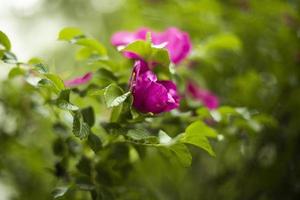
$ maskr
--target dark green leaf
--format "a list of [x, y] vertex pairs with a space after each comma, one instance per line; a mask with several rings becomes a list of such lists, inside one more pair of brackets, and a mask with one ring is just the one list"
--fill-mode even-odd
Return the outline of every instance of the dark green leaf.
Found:
[[88, 144], [92, 150], [96, 153], [102, 148], [102, 143], [100, 138], [96, 135], [92, 133], [90, 133], [88, 137]]
[[4, 51], [3, 54], [2, 58], [1, 59], [6, 63], [10, 64], [14, 64], [18, 63], [17, 58], [13, 53], [8, 51]]
[[87, 137], [88, 137], [88, 136], [90, 132], [90, 128], [88, 124], [84, 122], [82, 116], [80, 112], [76, 112], [74, 115], [73, 122], [73, 133], [75, 136], [81, 138], [79, 139], [83, 139]]
[[95, 115], [94, 111], [92, 107], [87, 107], [81, 110], [81, 111], [83, 118], [84, 122], [86, 122], [91, 128], [94, 125], [95, 121]]
[[68, 102], [69, 102], [70, 96], [70, 90], [68, 89], [64, 90], [62, 90], [59, 95], [58, 99], [60, 100], [64, 100]]

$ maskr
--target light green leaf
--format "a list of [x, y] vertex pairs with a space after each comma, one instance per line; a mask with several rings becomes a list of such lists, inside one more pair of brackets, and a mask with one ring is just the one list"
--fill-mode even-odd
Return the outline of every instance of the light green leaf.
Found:
[[107, 53], [106, 49], [100, 42], [95, 39], [91, 38], [80, 38], [82, 39], [78, 39], [75, 43], [79, 45], [84, 46], [96, 51], [98, 54], [104, 56], [102, 55], [107, 55]]
[[132, 43], [131, 43], [124, 48], [123, 47], [122, 51], [134, 53], [145, 60], [152, 63], [156, 63], [160, 64], [164, 66], [169, 66], [170, 62], [169, 54], [167, 50], [163, 48], [159, 48], [151, 46], [151, 44], [149, 41], [145, 41], [139, 40]]
[[160, 130], [158, 134], [159, 138], [159, 143], [162, 144], [170, 144], [172, 142], [172, 138], [166, 133], [164, 131]]
[[64, 89], [65, 89], [64, 83], [60, 77], [54, 74], [48, 73], [46, 74], [44, 74], [46, 78], [50, 80], [54, 85], [58, 91], [60, 91]]
[[139, 40], [132, 43], [131, 43], [125, 47], [122, 51], [130, 52], [138, 54], [141, 58], [146, 58], [150, 56], [151, 54], [151, 43], [150, 43], [146, 41]]
[[77, 37], [82, 36], [84, 35], [82, 31], [80, 29], [73, 27], [67, 27], [65, 28], [64, 28], [59, 32], [58, 39], [61, 40], [71, 41], [73, 38]]
[[11, 69], [8, 75], [9, 79], [11, 79], [17, 76], [24, 75], [25, 74], [25, 70], [21, 69], [23, 68], [17, 67], [15, 67]]
[[114, 84], [111, 84], [105, 88], [104, 95], [105, 100], [108, 107], [113, 107], [118, 106], [124, 102], [130, 94], [130, 92], [124, 93], [123, 95], [122, 89], [118, 86]]
[[4, 50], [10, 51], [11, 47], [11, 44], [9, 39], [5, 33], [1, 31], [0, 32], [0, 51], [1, 49]]
[[207, 138], [208, 137], [216, 138], [217, 136], [217, 134], [215, 130], [211, 128], [206, 125], [201, 121], [196, 121], [187, 127], [185, 133], [180, 136], [179, 141], [185, 143], [191, 144], [201, 148], [208, 152], [210, 155], [215, 156], [215, 154]]
[[169, 66], [170, 63], [170, 59], [169, 54], [167, 50], [162, 48], [152, 48], [152, 52], [150, 57], [149, 59], [151, 62], [158, 63], [164, 66]]

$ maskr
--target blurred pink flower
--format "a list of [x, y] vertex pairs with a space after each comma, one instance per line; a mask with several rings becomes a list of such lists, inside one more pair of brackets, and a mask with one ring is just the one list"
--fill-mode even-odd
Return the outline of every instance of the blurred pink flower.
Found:
[[93, 75], [92, 72], [89, 72], [84, 75], [83, 76], [74, 78], [75, 79], [68, 80], [64, 82], [65, 86], [70, 87], [75, 87], [80, 85], [85, 84], [91, 80]]
[[219, 105], [219, 100], [217, 96], [210, 91], [204, 89], [199, 87], [198, 85], [190, 81], [189, 83], [188, 81], [187, 89], [188, 93], [195, 99], [200, 101], [201, 102], [209, 109], [216, 109]]
[[[146, 40], [147, 31], [151, 33], [152, 43], [155, 45], [161, 45], [161, 46], [165, 45], [165, 48], [169, 51], [171, 61], [175, 64], [179, 63], [186, 58], [191, 49], [191, 42], [188, 33], [182, 31], [174, 27], [169, 27], [166, 31], [162, 32], [155, 32], [147, 28], [141, 28], [134, 32], [121, 31], [114, 34], [111, 39], [111, 43], [115, 46], [119, 47], [124, 46], [137, 40]], [[125, 56], [129, 58], [135, 59], [139, 59], [137, 55], [130, 52], [125, 52]]]

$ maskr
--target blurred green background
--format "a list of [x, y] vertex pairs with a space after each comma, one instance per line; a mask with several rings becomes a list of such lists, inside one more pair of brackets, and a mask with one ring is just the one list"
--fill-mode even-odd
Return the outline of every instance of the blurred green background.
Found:
[[[0, 29], [10, 37], [13, 45], [13, 50], [21, 59], [26, 60], [34, 56], [42, 57], [50, 63], [51, 69], [61, 74], [64, 79], [89, 71], [84, 66], [73, 61], [74, 52], [67, 45], [57, 42], [57, 33], [63, 26], [72, 26], [79, 27], [99, 40], [106, 45], [111, 56], [120, 59], [120, 57], [110, 44], [110, 36], [115, 32], [121, 30], [134, 30], [140, 27], [148, 27], [160, 31], [171, 26], [175, 26], [189, 33], [193, 42], [193, 51], [190, 57], [191, 63], [203, 85], [215, 92], [221, 98], [221, 104], [240, 107], [247, 107], [253, 111], [262, 112], [274, 117], [278, 124], [273, 128], [258, 127], [259, 133], [242, 133], [228, 136], [213, 145], [218, 157], [212, 158], [204, 152], [194, 151], [193, 164], [189, 169], [166, 162], [163, 158], [150, 153], [143, 161], [136, 163], [126, 183], [128, 187], [122, 199], [202, 200], [222, 199], [227, 200], [249, 200], [300, 199], [300, 37], [300, 0], [294, 0], [128, 0], [0, 0]], [[5, 80], [9, 66], [0, 63], [1, 80], [0, 91], [0, 200], [9, 199], [33, 200], [38, 199], [52, 199], [50, 194], [56, 182], [51, 170], [55, 158], [51, 151], [51, 142], [54, 136], [51, 132], [51, 127], [44, 111], [40, 108], [31, 88], [19, 82]], [[230, 133], [230, 126], [219, 130]]]

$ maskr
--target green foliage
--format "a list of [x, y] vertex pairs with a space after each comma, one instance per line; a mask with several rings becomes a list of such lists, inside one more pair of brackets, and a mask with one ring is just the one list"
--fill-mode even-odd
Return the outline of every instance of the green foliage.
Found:
[[[45, 1], [38, 11], [45, 17], [54, 10], [67, 21], [76, 21], [77, 26], [84, 27], [98, 39], [91, 37], [79, 29], [70, 27], [60, 31], [57, 39], [75, 45], [75, 56], [67, 44], [52, 51], [45, 48], [41, 53], [49, 58], [45, 61], [35, 58], [22, 63], [13, 52], [8, 37], [0, 31], [0, 59], [5, 63], [1, 68], [10, 69], [9, 78], [0, 83], [0, 180], [6, 185], [12, 185], [14, 191], [12, 199], [85, 199], [204, 199], [296, 199], [299, 195], [298, 181], [299, 155], [299, 84], [299, 3], [295, 1], [229, 1], [206, 0], [176, 1], [167, 0], [145, 1], [130, 0], [124, 4], [105, 7], [105, 1], [101, 2], [101, 9], [94, 1]], [[127, 86], [134, 63], [121, 57], [124, 51], [136, 53], [152, 65], [160, 80], [171, 79], [176, 82], [182, 97], [180, 109], [159, 115], [141, 113], [132, 106], [133, 98]], [[193, 50], [188, 59], [177, 67], [171, 66], [168, 53], [164, 48], [151, 45], [151, 36], [147, 33], [147, 41], [137, 41], [126, 46], [118, 52], [108, 42], [113, 32], [124, 29], [133, 30], [145, 25], [159, 32], [172, 25], [189, 33], [193, 42]], [[188, 80], [193, 80], [201, 86], [214, 92], [219, 97], [221, 107], [210, 110], [188, 96], [185, 85]], [[92, 81], [79, 87], [68, 88], [63, 82], [73, 76], [82, 75], [87, 72], [93, 72]], [[22, 30], [27, 20], [32, 30], [32, 19], [41, 19], [36, 13], [22, 19]], [[28, 41], [28, 48], [35, 44]]]
[[156, 63], [160, 64], [164, 66], [169, 66], [170, 62], [170, 60], [169, 55], [167, 50], [163, 48], [155, 47], [148, 41], [145, 41], [139, 40], [137, 41], [132, 43], [123, 48], [122, 51], [130, 52], [138, 55], [143, 59], [147, 61], [152, 63]]

